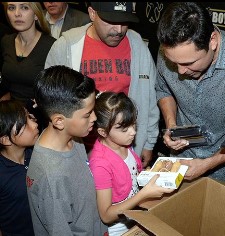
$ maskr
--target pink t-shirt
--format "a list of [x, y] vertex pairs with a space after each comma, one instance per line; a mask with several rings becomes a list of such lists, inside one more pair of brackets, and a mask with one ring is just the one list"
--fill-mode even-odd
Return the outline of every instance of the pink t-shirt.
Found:
[[87, 34], [85, 37], [83, 52], [81, 61], [80, 72], [85, 75], [89, 77], [94, 79], [96, 84], [96, 88], [100, 91], [106, 91], [123, 92], [128, 96], [128, 92], [131, 78], [130, 69], [131, 57], [130, 55], [131, 51], [129, 41], [126, 36], [117, 47], [110, 47], [108, 46], [100, 40], [91, 39]]
[[[109, 148], [101, 143], [97, 139], [91, 152], [89, 162], [91, 171], [92, 171], [95, 183], [95, 188], [98, 190], [112, 188], [112, 202], [114, 203], [122, 201], [128, 197], [132, 189], [132, 179], [131, 174], [127, 165], [121, 157]], [[142, 169], [142, 164], [139, 156], [130, 148], [130, 150], [135, 159], [137, 167], [136, 167], [139, 173]]]

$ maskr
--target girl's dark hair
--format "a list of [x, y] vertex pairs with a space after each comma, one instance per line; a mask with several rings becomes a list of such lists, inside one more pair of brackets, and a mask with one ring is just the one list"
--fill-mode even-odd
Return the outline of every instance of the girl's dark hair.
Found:
[[194, 2], [173, 2], [167, 7], [162, 16], [159, 23], [157, 32], [157, 36], [160, 43], [168, 47], [174, 47], [179, 44], [185, 42], [193, 42], [199, 50], [205, 49], [208, 52], [211, 35], [214, 30], [214, 26], [209, 12], [204, 6], [198, 3]]
[[113, 125], [114, 125], [118, 114], [122, 114], [122, 118], [119, 124], [122, 128], [125, 128], [130, 126], [131, 125], [135, 124], [137, 117], [137, 110], [135, 105], [130, 98], [129, 98], [122, 92], [118, 93], [112, 92], [104, 92], [97, 96], [97, 97], [94, 110], [97, 118], [96, 124], [97, 128], [103, 128], [107, 134], [109, 133]]
[[[11, 141], [12, 130], [14, 125], [15, 125], [15, 131], [14, 135], [18, 135], [21, 129], [26, 125], [27, 121], [27, 113], [24, 107], [20, 102], [13, 100], [9, 100], [5, 101], [1, 101], [0, 104], [0, 137], [7, 136], [8, 136]], [[4, 145], [0, 144], [0, 150], [4, 149]]]

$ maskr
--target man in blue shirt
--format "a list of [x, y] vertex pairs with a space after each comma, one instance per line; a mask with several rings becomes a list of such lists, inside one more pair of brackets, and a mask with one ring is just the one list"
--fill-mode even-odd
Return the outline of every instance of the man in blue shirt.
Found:
[[177, 2], [168, 6], [161, 18], [158, 29], [157, 35], [161, 45], [159, 52], [157, 65], [158, 71], [156, 90], [158, 103], [163, 115], [165, 122], [167, 128], [184, 125], [205, 125], [207, 129], [212, 135], [211, 143], [205, 146], [189, 147], [187, 142], [183, 139], [172, 141], [169, 131], [163, 136], [164, 142], [171, 150], [174, 156], [190, 157], [194, 160], [187, 160], [181, 162], [190, 166], [186, 174], [185, 178], [190, 180], [203, 175], [211, 177], [218, 180], [225, 181], [225, 168], [223, 163], [225, 162], [225, 155], [221, 153], [221, 145], [225, 140], [225, 130], [223, 126], [225, 119], [224, 107], [225, 101], [224, 93], [225, 89], [225, 32], [216, 28], [213, 24], [209, 13], [204, 6], [193, 2]]

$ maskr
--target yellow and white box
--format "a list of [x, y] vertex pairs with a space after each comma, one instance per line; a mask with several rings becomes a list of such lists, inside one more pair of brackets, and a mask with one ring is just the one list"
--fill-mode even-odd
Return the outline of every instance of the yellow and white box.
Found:
[[159, 157], [155, 162], [151, 169], [142, 171], [141, 172], [138, 176], [137, 179], [139, 186], [145, 186], [149, 181], [155, 174], [159, 174], [161, 176], [156, 180], [156, 184], [165, 188], [168, 188], [177, 189], [181, 183], [187, 170], [188, 170], [188, 166], [184, 165], [181, 165], [180, 160], [181, 159], [193, 159], [191, 158], [184, 158], [178, 157], [180, 158], [172, 157]]

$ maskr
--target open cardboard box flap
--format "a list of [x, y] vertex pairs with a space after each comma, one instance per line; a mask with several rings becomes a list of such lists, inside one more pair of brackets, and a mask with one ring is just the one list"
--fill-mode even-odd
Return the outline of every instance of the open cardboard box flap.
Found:
[[129, 211], [126, 211], [125, 215], [133, 219], [140, 224], [153, 233], [157, 235], [164, 236], [182, 236], [182, 234], [181, 234], [164, 222], [157, 217], [152, 214], [148, 211], [131, 210], [127, 210]]
[[143, 226], [151, 232], [158, 236], [176, 236], [181, 235], [190, 236], [210, 236], [214, 235], [221, 236], [225, 236], [225, 186], [209, 178], [204, 177], [189, 186], [181, 191], [176, 193], [169, 198], [158, 204], [147, 211], [136, 211], [132, 210], [123, 212], [125, 215], [133, 219]]

